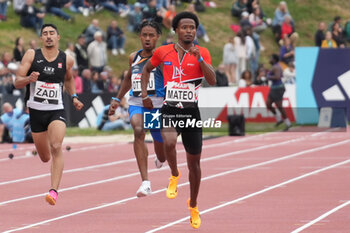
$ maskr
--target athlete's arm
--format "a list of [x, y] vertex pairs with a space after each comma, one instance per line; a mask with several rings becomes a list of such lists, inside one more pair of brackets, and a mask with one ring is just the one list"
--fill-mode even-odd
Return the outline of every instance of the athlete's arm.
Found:
[[194, 56], [195, 56], [199, 63], [203, 74], [205, 78], [209, 85], [215, 85], [216, 83], [216, 76], [214, 68], [204, 60], [207, 58], [207, 55], [210, 56], [209, 53], [204, 55], [205, 59], [203, 59], [202, 55], [198, 47], [194, 46], [190, 48], [189, 53]]
[[[119, 100], [123, 100], [122, 99], [125, 95], [131, 88], [131, 68], [134, 58], [137, 53], [138, 52], [134, 52], [130, 54], [129, 59], [129, 68], [127, 73], [123, 80], [122, 79], [121, 87], [117, 95], [117, 97]], [[111, 103], [109, 108], [108, 115], [113, 115], [115, 114], [115, 110], [120, 106], [120, 102], [112, 99]]]
[[14, 84], [15, 88], [20, 89], [24, 88], [25, 86], [31, 82], [36, 82], [40, 74], [39, 72], [32, 72], [28, 77], [27, 74], [31, 66], [34, 59], [35, 52], [33, 49], [29, 49], [24, 55], [22, 59], [21, 63], [16, 74], [15, 84], [14, 82]]
[[147, 88], [149, 81], [150, 74], [155, 67], [154, 67], [150, 61], [151, 60], [148, 60], [143, 69], [141, 80], [141, 84], [142, 94], [141, 94], [143, 102], [144, 107], [148, 108], [149, 109], [153, 109], [153, 104], [151, 99], [146, 97], [148, 97], [147, 90]]
[[[69, 55], [67, 55], [66, 66], [66, 72], [64, 85], [66, 90], [71, 97], [74, 94], [76, 94], [75, 83], [72, 73], [72, 68], [74, 64], [74, 59]], [[81, 110], [83, 107], [84, 106], [82, 102], [80, 102], [78, 98], [74, 97], [73, 98], [73, 103], [76, 110]]]

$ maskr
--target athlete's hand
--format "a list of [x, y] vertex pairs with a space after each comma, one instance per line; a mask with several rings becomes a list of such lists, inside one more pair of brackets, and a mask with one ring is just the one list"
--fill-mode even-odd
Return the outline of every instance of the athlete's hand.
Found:
[[77, 98], [73, 98], [73, 104], [76, 110], [80, 111], [84, 106], [84, 104]]
[[108, 115], [114, 115], [117, 108], [119, 107], [120, 103], [118, 101], [114, 100], [112, 100], [110, 105], [109, 108]]
[[29, 77], [29, 82], [36, 82], [40, 74], [39, 72], [33, 72], [29, 75], [28, 79]]
[[197, 60], [200, 59], [201, 55], [199, 49], [200, 48], [198, 48], [194, 46], [189, 49], [189, 54], [195, 56]]
[[151, 98], [148, 97], [148, 98], [143, 99], [143, 106], [148, 109], [151, 110], [153, 109], [153, 103], [151, 99]]

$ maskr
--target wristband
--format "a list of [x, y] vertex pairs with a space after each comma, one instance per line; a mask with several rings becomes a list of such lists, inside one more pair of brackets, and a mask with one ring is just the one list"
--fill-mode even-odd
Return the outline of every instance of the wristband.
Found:
[[122, 101], [118, 98], [114, 97], [112, 97], [112, 100], [114, 100], [120, 103]]
[[199, 63], [203, 61], [203, 57], [201, 56], [198, 60]]
[[149, 96], [145, 96], [147, 97], [142, 98], [142, 100], [145, 100], [149, 98]]
[[71, 98], [74, 99], [74, 98], [78, 98], [77, 94], [75, 93], [73, 94], [72, 94]]

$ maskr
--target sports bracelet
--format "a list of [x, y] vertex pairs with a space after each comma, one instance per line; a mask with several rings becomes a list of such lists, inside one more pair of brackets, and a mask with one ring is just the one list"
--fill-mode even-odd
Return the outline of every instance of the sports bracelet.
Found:
[[73, 94], [72, 94], [71, 98], [74, 99], [74, 98], [78, 98], [77, 94], [75, 93]]
[[203, 61], [203, 57], [201, 56], [198, 60], [199, 63]]
[[114, 100], [120, 103], [122, 101], [118, 98], [114, 97], [112, 97], [112, 100]]
[[145, 100], [149, 98], [149, 96], [145, 96], [147, 97], [142, 98], [142, 100]]

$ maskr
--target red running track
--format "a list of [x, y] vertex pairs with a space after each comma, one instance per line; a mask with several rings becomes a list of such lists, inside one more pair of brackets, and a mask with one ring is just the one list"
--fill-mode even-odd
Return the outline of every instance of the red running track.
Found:
[[[183, 146], [178, 143], [178, 162], [182, 175], [179, 182], [179, 195], [175, 200], [166, 199], [165, 191], [170, 173], [169, 168], [155, 169], [154, 164], [153, 144], [149, 143], [149, 177], [152, 183], [153, 194], [148, 197], [136, 198], [135, 193], [141, 183], [131, 143], [81, 144], [72, 144], [72, 151], [64, 151], [65, 167], [58, 201], [55, 206], [50, 206], [43, 200], [50, 183], [49, 164], [41, 163], [38, 157], [24, 155], [33, 149], [33, 145], [21, 145], [15, 150], [9, 145], [0, 145], [0, 232], [123, 232], [211, 232], [257, 233], [310, 232], [315, 233], [350, 232], [350, 207], [348, 182], [350, 178], [350, 132], [280, 132], [243, 137], [223, 137], [204, 141], [201, 165], [202, 169], [202, 181], [198, 202], [203, 224], [199, 230], [192, 229], [188, 221], [189, 213], [186, 204], [189, 194], [188, 174]], [[16, 155], [11, 161], [7, 155], [11, 152]]]

